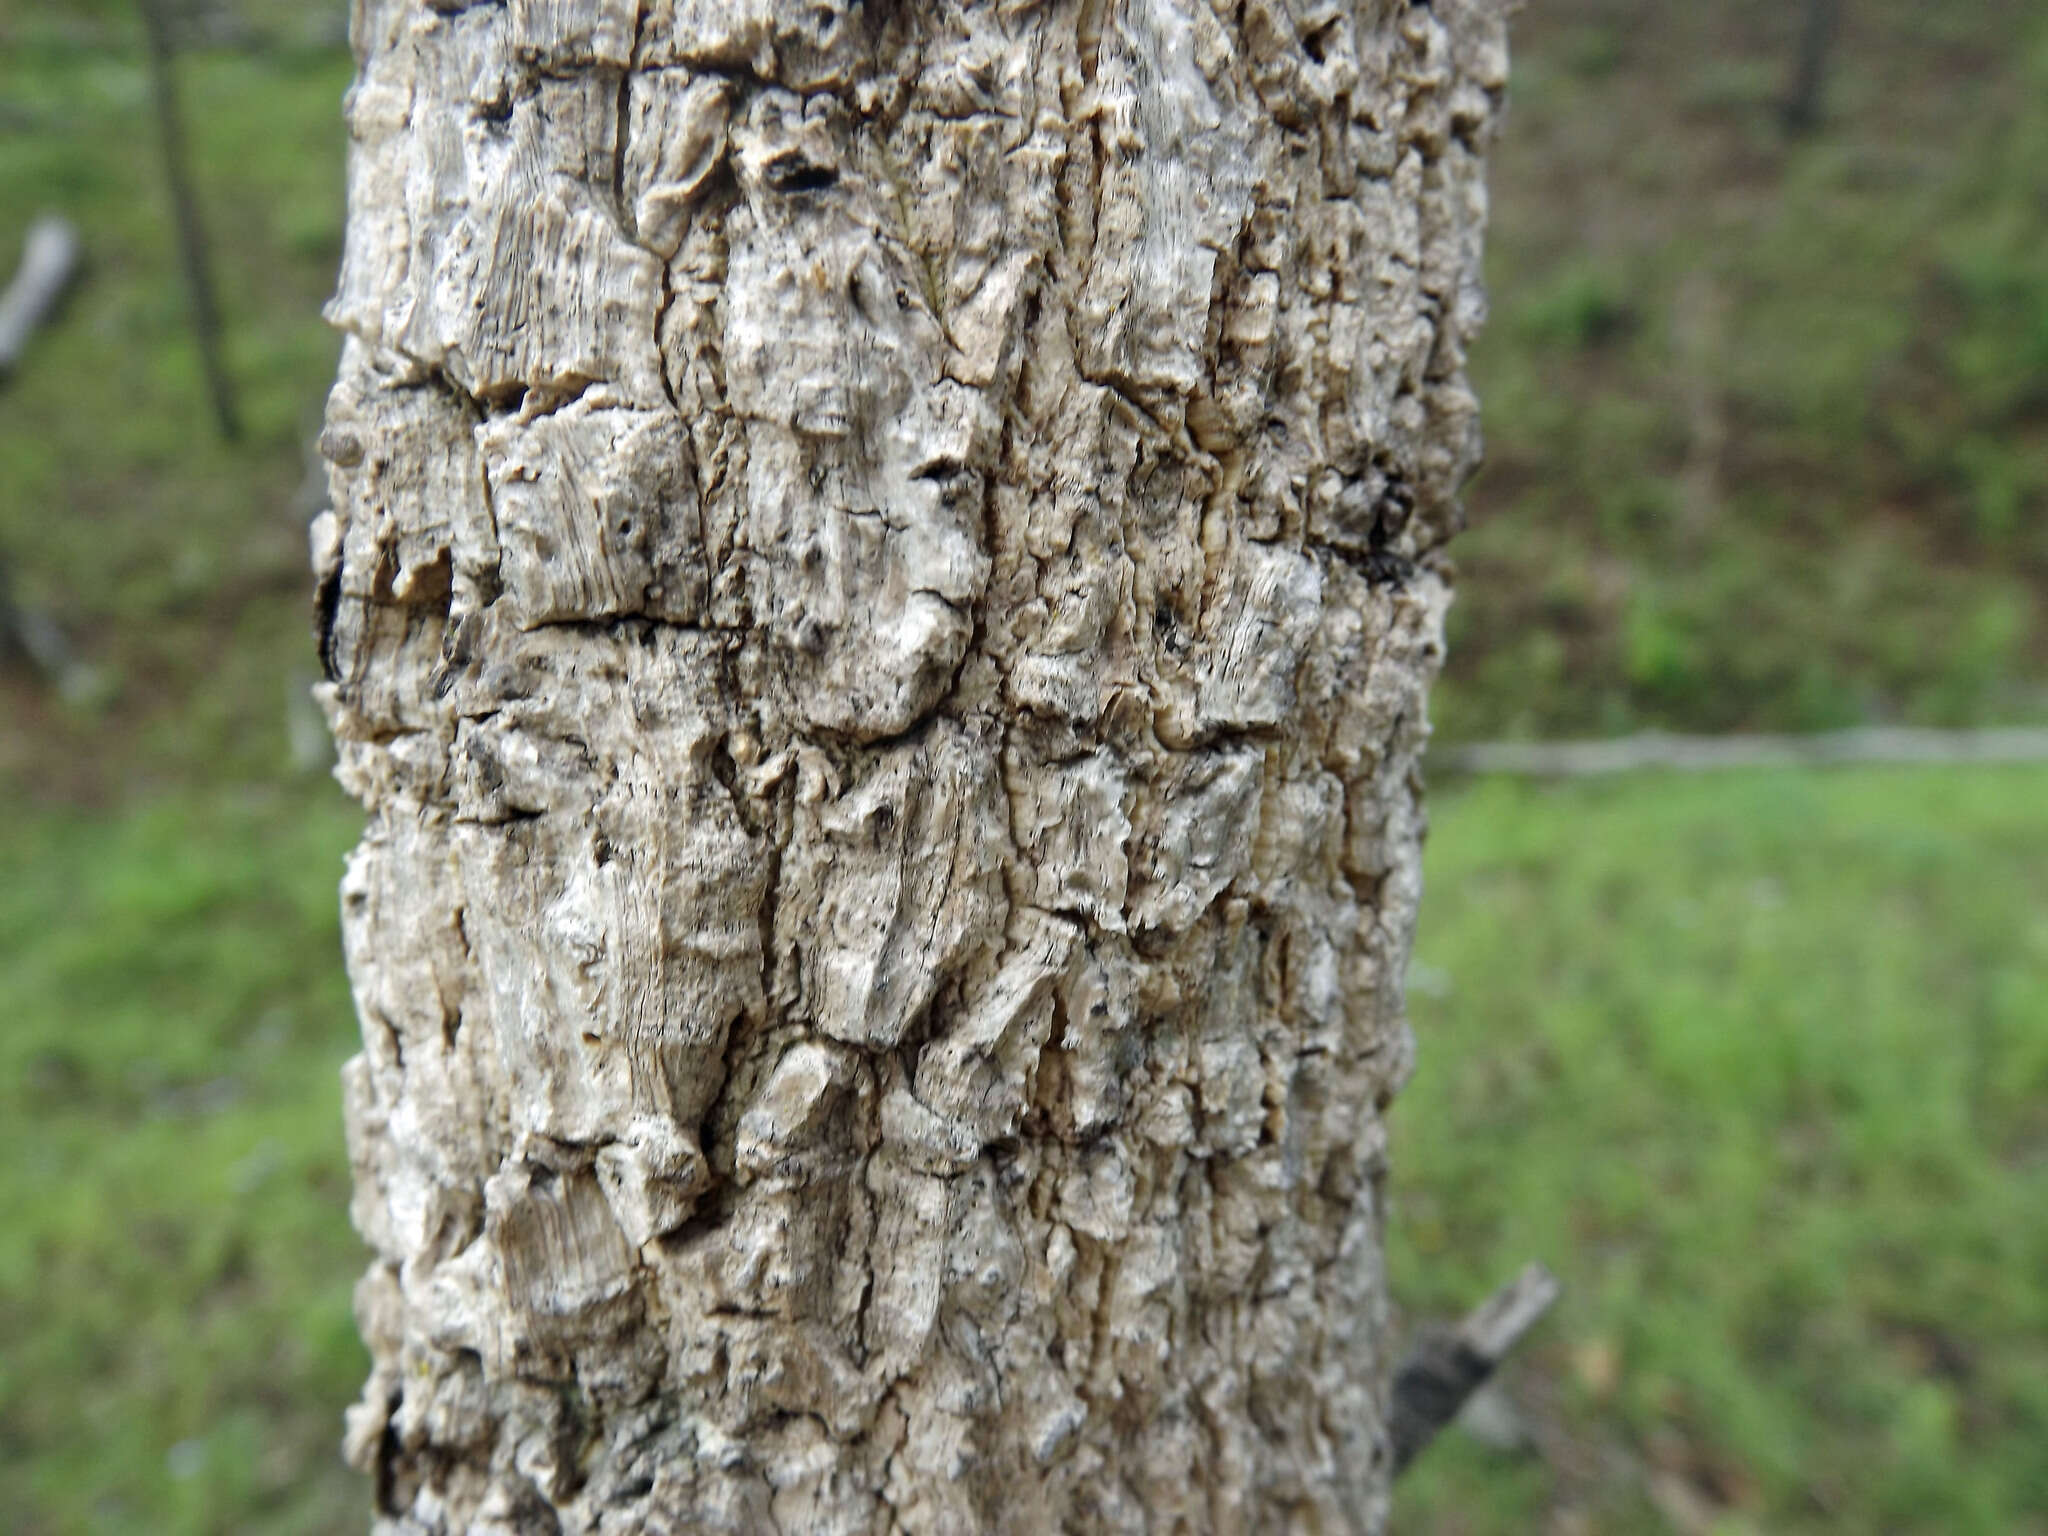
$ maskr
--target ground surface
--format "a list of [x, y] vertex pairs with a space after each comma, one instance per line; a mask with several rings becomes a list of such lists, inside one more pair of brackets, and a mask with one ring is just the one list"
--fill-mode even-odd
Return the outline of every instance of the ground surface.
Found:
[[[2047, 1507], [2048, 1241], [2048, 928], [2048, 768], [1735, 775], [1544, 789], [1478, 783], [1440, 795], [1413, 1006], [1424, 1063], [1397, 1109], [1396, 1294], [1420, 1313], [1456, 1312], [1534, 1255], [1558, 1269], [1567, 1295], [1510, 1373], [1509, 1394], [1534, 1446], [1513, 1456], [1448, 1436], [1404, 1486], [1402, 1530], [1445, 1532], [1706, 1530], [2027, 1532]], [[15, 1531], [339, 1531], [353, 1528], [358, 1494], [333, 1460], [337, 1417], [365, 1366], [346, 1309], [359, 1252], [347, 1229], [334, 1070], [353, 1033], [333, 954], [332, 883], [353, 822], [337, 797], [186, 795], [109, 818], [57, 812], [0, 829], [0, 972], [9, 978], [9, 1027], [0, 1037], [0, 1480]]]
[[1445, 1532], [1605, 1531], [2034, 1532], [2048, 1530], [2048, 1304], [2039, 1281], [2048, 1266], [2048, 860], [2048, 769], [1740, 773], [1537, 788], [1485, 783], [1440, 796], [1412, 995], [1423, 1064], [1397, 1107], [1396, 1295], [1450, 1312], [1537, 1255], [1559, 1268], [1566, 1295], [1510, 1381], [1540, 1455], [1509, 1465], [1456, 1438], [1430, 1454], [1407, 1487], [1406, 1530]]
[[[0, 233], [53, 206], [84, 228], [90, 277], [0, 401], [0, 543], [18, 594], [59, 619], [98, 674], [70, 705], [11, 657], [0, 679], [0, 1523], [19, 1531], [354, 1531], [362, 1494], [334, 1461], [338, 1414], [364, 1369], [347, 1311], [355, 1269], [334, 1071], [353, 1038], [334, 934], [333, 888], [355, 819], [306, 751], [305, 445], [336, 350], [313, 314], [331, 283], [340, 230], [337, 104], [349, 73], [323, 6], [214, 7], [183, 79], [249, 435], [234, 451], [212, 441], [171, 264], [140, 55], [124, 4], [0, 4]], [[1511, 1374], [1508, 1397], [1536, 1453], [1505, 1455], [1454, 1435], [1404, 1485], [1404, 1531], [2044, 1530], [2048, 1209], [2048, 770], [1656, 778], [1554, 791], [1468, 784], [1441, 793], [1413, 1006], [1424, 1064], [1397, 1112], [1397, 1278], [1411, 1309], [1453, 1313], [1532, 1256], [1561, 1272], [1568, 1296]], [[1476, 486], [1442, 722], [1448, 734], [2041, 719], [2048, 533], [2048, 31], [2019, 0], [1943, 9], [1879, 0], [1848, 6], [1821, 132], [1788, 145], [1774, 114], [1789, 64], [1790, 8], [1546, 0], [1523, 18], [1515, 109], [1496, 169], [1495, 324], [1478, 361], [1493, 461]]]
[[1465, 579], [1438, 726], [1454, 736], [1612, 732], [1652, 725], [1695, 730], [1808, 729], [1896, 719], [1924, 725], [2041, 718], [2048, 644], [2048, 262], [2048, 20], [2023, 0], [1946, 7], [1859, 0], [1842, 11], [1819, 130], [1795, 141], [1779, 125], [1801, 5], [1644, 6], [1636, 0], [1543, 0], [1520, 17], [1513, 109], [1493, 163], [1496, 216], [1487, 258], [1496, 314], [1473, 362], [1486, 413], [1490, 462], [1472, 491], [1473, 530], [1458, 548]]

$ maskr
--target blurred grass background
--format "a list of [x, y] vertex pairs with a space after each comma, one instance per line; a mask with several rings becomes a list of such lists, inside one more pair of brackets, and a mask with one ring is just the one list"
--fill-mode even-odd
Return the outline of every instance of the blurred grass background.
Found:
[[[308, 752], [307, 448], [337, 348], [318, 320], [341, 241], [340, 8], [307, 0], [226, 0], [187, 12], [180, 77], [248, 439], [233, 451], [214, 441], [173, 258], [138, 25], [127, 3], [0, 4], [0, 266], [32, 216], [53, 209], [79, 224], [90, 269], [0, 398], [0, 548], [17, 598], [60, 622], [99, 679], [68, 704], [17, 657], [0, 671], [0, 1524], [19, 1532], [338, 1532], [361, 1529], [365, 1493], [335, 1462], [339, 1415], [365, 1369], [347, 1307], [362, 1252], [348, 1228], [335, 1070], [354, 1040], [334, 924], [334, 886], [357, 820]], [[1470, 782], [1440, 787], [1412, 1000], [1422, 1065], [1397, 1110], [1393, 1267], [1405, 1308], [1454, 1315], [1533, 1256], [1561, 1273], [1566, 1298], [1507, 1373], [1505, 1432], [1448, 1436], [1402, 1485], [1398, 1530], [1424, 1532], [2048, 1531], [2048, 768], [1726, 774], [1549, 787]], [[2037, 721], [2048, 716], [2048, 18], [2025, 0], [1845, 0], [1817, 130], [1795, 139], [1780, 124], [1799, 7], [1544, 0], [1518, 18], [1514, 102], [1494, 164], [1493, 323], [1473, 363], [1489, 423], [1438, 717], [1442, 737]]]

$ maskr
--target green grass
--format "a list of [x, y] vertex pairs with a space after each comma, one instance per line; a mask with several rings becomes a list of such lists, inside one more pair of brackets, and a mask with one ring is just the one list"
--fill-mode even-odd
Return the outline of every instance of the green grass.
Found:
[[2048, 610], [2048, 124], [2048, 17], [2022, 0], [1933, 9], [1907, 0], [1867, 0], [1844, 10], [1818, 133], [1788, 140], [1777, 124], [1800, 8], [1768, 0], [1646, 8], [1627, 0], [1547, 0], [1517, 16], [1511, 106], [1492, 163], [1487, 275], [1496, 315], [1472, 356], [1490, 456], [1468, 499], [1474, 527], [1453, 549], [1464, 577], [1438, 716], [1447, 736], [1587, 734], [1638, 729], [1819, 729], [1879, 719], [1949, 725], [2048, 718]]
[[178, 73], [246, 441], [221, 444], [209, 416], [177, 268], [144, 64], [131, 5], [23, 9], [0, 0], [0, 263], [13, 263], [12, 235], [43, 211], [63, 213], [79, 227], [87, 265], [57, 322], [37, 338], [0, 411], [0, 546], [18, 596], [51, 614], [110, 684], [91, 709], [59, 709], [16, 667], [0, 668], [0, 707], [27, 729], [0, 733], [0, 788], [38, 798], [117, 793], [204, 775], [269, 776], [286, 760], [285, 697], [313, 676], [300, 486], [339, 346], [318, 316], [338, 261], [342, 214], [340, 98], [351, 74], [347, 53], [330, 46], [187, 54]]
[[0, 822], [0, 974], [6, 977], [5, 1029], [0, 1029], [0, 1480], [9, 1531], [286, 1532], [348, 1529], [340, 1513], [361, 1498], [336, 1459], [340, 1412], [366, 1372], [348, 1301], [362, 1251], [349, 1229], [336, 1071], [354, 1036], [338, 955], [335, 886], [358, 818], [334, 792], [318, 797], [186, 798], [109, 819], [57, 813]]
[[1577, 1507], [1599, 1532], [1660, 1528], [1643, 1492], [1655, 1472], [1763, 1531], [2011, 1532], [2048, 1529], [2048, 1097], [2048, 769], [1758, 773], [1547, 788], [1485, 782], [1439, 798], [1412, 1006], [1422, 1065], [1395, 1110], [1394, 1277], [1406, 1305], [1457, 1312], [1533, 1257], [1551, 1263], [1566, 1284], [1563, 1303], [1516, 1367], [1547, 1425], [1551, 1466], [1504, 1467], [1454, 1437], [1405, 1485], [1405, 1530], [1508, 1533], [1539, 1530], [1546, 1507]]
[[[1540, 1423], [1544, 1460], [1504, 1461], [1450, 1434], [1402, 1485], [1403, 1531], [1529, 1532], [1567, 1508], [1593, 1533], [1658, 1529], [1651, 1480], [1677, 1478], [1741, 1530], [2006, 1533], [2048, 1529], [2048, 1293], [2048, 821], [2048, 769], [1953, 769], [1639, 779], [1563, 790], [1475, 784], [1439, 796], [1413, 1000], [1422, 1066], [1396, 1107], [1393, 1275], [1407, 1309], [1452, 1314], [1534, 1256], [1558, 1270], [1566, 1297], [1510, 1370], [1514, 1389]], [[356, 819], [336, 795], [210, 793], [100, 819], [56, 813], [0, 827], [0, 973], [9, 977], [7, 1030], [0, 1032], [0, 1472], [12, 1530], [192, 1533], [356, 1530], [365, 1493], [337, 1465], [338, 1420], [366, 1365], [347, 1308], [362, 1252], [349, 1231], [335, 1070], [354, 1041], [335, 935], [334, 885]]]

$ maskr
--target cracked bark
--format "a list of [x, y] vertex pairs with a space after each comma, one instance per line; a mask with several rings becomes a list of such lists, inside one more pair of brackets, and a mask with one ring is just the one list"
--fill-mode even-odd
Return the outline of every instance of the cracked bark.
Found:
[[332, 319], [348, 336], [324, 434], [335, 504], [313, 530], [326, 707], [368, 825], [343, 883], [344, 933], [365, 1043], [344, 1073], [359, 1226], [376, 1253], [357, 1300], [375, 1369], [348, 1430], [386, 1532], [1380, 1530], [1391, 1472], [1381, 1235], [1385, 1108], [1409, 1065], [1400, 989], [1417, 899], [1425, 688], [1437, 665], [1458, 488], [1478, 455], [1463, 352], [1480, 320], [1481, 160], [1505, 78], [1501, 16], [1484, 0], [1058, 0], [865, 6], [845, 0], [355, 0], [350, 233]]

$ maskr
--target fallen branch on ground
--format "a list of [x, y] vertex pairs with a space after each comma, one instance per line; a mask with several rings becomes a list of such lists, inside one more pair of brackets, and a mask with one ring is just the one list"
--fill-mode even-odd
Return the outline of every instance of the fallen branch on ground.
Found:
[[0, 380], [12, 373], [37, 329], [53, 310], [79, 267], [80, 244], [75, 228], [64, 218], [47, 214], [32, 223], [24, 243], [22, 261], [15, 277], [0, 298]]
[[1456, 774], [1501, 774], [1534, 777], [1578, 777], [1646, 770], [1692, 771], [1731, 768], [1849, 764], [1944, 764], [2048, 761], [2048, 729], [2028, 728], [1948, 731], [1883, 727], [1804, 735], [1681, 736], [1650, 733], [1608, 740], [1557, 742], [1494, 742], [1470, 744], [1432, 757], [1432, 766]]
[[5, 552], [0, 550], [0, 662], [18, 652], [67, 701], [85, 704], [103, 693], [106, 680], [102, 671], [78, 657], [58, 624], [41, 610], [22, 605], [15, 599]]

